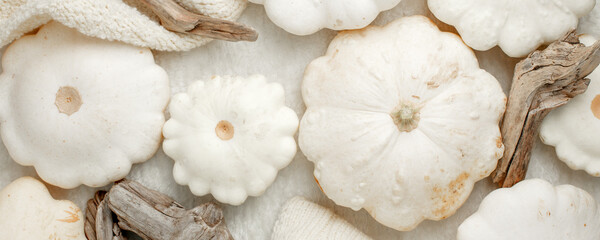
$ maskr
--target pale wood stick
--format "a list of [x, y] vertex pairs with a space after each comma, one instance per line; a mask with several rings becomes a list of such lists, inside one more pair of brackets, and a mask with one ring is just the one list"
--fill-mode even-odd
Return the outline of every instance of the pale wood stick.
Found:
[[106, 192], [104, 191], [98, 191], [92, 199], [87, 202], [86, 215], [86, 219], [84, 227], [85, 234], [88, 240], [125, 240], [125, 238], [122, 234], [121, 230], [113, 220], [113, 215], [108, 206], [105, 200]]
[[215, 203], [206, 203], [190, 210], [186, 210], [179, 204], [169, 197], [161, 193], [149, 189], [136, 182], [125, 180], [117, 183], [112, 187], [107, 196], [107, 200], [108, 206], [113, 213], [117, 215], [118, 221], [118, 225], [122, 230], [131, 231], [135, 233], [146, 240], [160, 240], [164, 239], [175, 240], [198, 240], [202, 239], [221, 240], [228, 240], [233, 239], [226, 226], [222, 211]]
[[255, 41], [259, 34], [253, 29], [244, 25], [235, 22], [213, 18], [190, 12], [185, 9], [172, 0], [138, 0], [146, 5], [160, 18], [162, 26], [171, 31], [183, 33], [193, 34], [215, 39], [231, 41]]
[[600, 62], [600, 41], [587, 48], [580, 43], [573, 30], [543, 50], [534, 52], [516, 65], [512, 84], [508, 100], [507, 109], [503, 119], [501, 128], [505, 150], [503, 155], [493, 176], [493, 181], [503, 187], [510, 187], [525, 178], [532, 149], [537, 136], [537, 130], [543, 119], [551, 110], [567, 103], [570, 99], [586, 90], [589, 82], [585, 77], [595, 69]]

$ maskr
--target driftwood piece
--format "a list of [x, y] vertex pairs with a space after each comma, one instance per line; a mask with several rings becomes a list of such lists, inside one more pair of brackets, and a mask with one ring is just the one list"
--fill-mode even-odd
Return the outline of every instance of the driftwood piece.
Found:
[[203, 239], [220, 240], [233, 239], [226, 226], [222, 211], [215, 203], [206, 203], [190, 210], [186, 210], [179, 204], [169, 197], [161, 193], [149, 189], [136, 182], [124, 180], [115, 184], [108, 193], [106, 200], [111, 211], [117, 216], [119, 227], [123, 230], [130, 231], [147, 240], [161, 240], [165, 239], [174, 240], [199, 240]]
[[94, 198], [88, 200], [86, 210], [84, 228], [84, 232], [88, 240], [96, 240], [96, 229], [95, 225], [96, 221], [95, 219], [97, 215], [97, 208], [100, 203], [104, 197], [104, 192], [99, 191], [95, 194]]
[[503, 187], [510, 187], [524, 179], [530, 158], [531, 151], [538, 134], [537, 130], [543, 119], [551, 110], [567, 103], [570, 99], [586, 90], [589, 82], [585, 77], [595, 69], [600, 62], [600, 41], [588, 47], [580, 43], [576, 34], [572, 31], [543, 50], [534, 52], [516, 65], [512, 84], [508, 100], [507, 109], [503, 119], [501, 128], [505, 150], [503, 155], [493, 176], [493, 181]]
[[172, 0], [138, 0], [146, 5], [160, 18], [162, 26], [168, 30], [181, 33], [187, 33], [217, 39], [231, 41], [255, 41], [258, 36], [257, 32], [253, 29], [244, 25], [230, 21], [213, 18], [193, 13], [185, 9]]
[[125, 240], [126, 238], [122, 234], [121, 230], [113, 220], [114, 216], [108, 207], [107, 201], [104, 201], [106, 195], [106, 191], [98, 191], [92, 199], [87, 202], [86, 215], [86, 219], [84, 227], [85, 234], [88, 240]]

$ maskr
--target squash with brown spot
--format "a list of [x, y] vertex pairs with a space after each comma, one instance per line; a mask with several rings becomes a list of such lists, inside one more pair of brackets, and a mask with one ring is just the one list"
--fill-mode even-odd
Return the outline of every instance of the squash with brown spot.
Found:
[[373, 27], [340, 33], [331, 43], [326, 55], [311, 62], [305, 71], [302, 93], [307, 109], [302, 119], [299, 134], [299, 145], [308, 160], [315, 163], [314, 175], [325, 193], [337, 204], [357, 210], [364, 208], [380, 223], [398, 230], [410, 230], [426, 219], [440, 220], [452, 215], [467, 199], [475, 182], [489, 175], [503, 151], [498, 124], [505, 108], [505, 96], [495, 77], [480, 68], [472, 51], [454, 34], [440, 32], [426, 17], [413, 16], [399, 19], [383, 27]]

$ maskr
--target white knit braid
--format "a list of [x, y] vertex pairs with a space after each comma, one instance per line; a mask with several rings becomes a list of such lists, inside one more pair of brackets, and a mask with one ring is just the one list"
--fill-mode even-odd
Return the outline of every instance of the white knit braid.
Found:
[[317, 240], [358, 240], [371, 239], [346, 221], [335, 214], [330, 210], [319, 205], [311, 202], [301, 197], [294, 197], [285, 204], [275, 225], [272, 240], [302, 240], [306, 239]]
[[[185, 51], [208, 43], [212, 39], [191, 35], [171, 32], [163, 28], [159, 23], [158, 18], [148, 10], [145, 6], [141, 6], [138, 0], [9, 0], [0, 2], [0, 47], [4, 46], [23, 35], [52, 20], [57, 21], [86, 35], [103, 39], [120, 41], [142, 47], [163, 51]], [[246, 0], [176, 0], [184, 7], [193, 12], [221, 19], [234, 20], [238, 18], [247, 5]]]

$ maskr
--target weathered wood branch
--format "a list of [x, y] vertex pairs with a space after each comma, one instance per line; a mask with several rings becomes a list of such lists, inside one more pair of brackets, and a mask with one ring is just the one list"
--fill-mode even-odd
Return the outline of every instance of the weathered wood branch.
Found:
[[139, 0], [147, 6], [160, 18], [162, 26], [168, 30], [181, 33], [187, 33], [221, 40], [234, 41], [255, 41], [259, 34], [253, 29], [242, 24], [234, 22], [201, 15], [188, 11], [172, 0]]
[[161, 240], [165, 239], [174, 240], [201, 240], [205, 239], [218, 240], [226, 240], [233, 239], [226, 226], [222, 211], [215, 203], [206, 203], [190, 210], [186, 210], [179, 204], [169, 197], [156, 191], [151, 190], [136, 182], [124, 180], [115, 184], [108, 193], [106, 200], [110, 209], [118, 217], [118, 225], [121, 229], [133, 232], [146, 240]]
[[534, 52], [516, 65], [512, 84], [508, 100], [507, 109], [503, 119], [501, 128], [505, 150], [503, 155], [493, 176], [493, 181], [503, 187], [510, 187], [524, 179], [535, 140], [538, 134], [537, 130], [543, 119], [551, 110], [567, 103], [570, 99], [586, 90], [589, 82], [585, 77], [595, 69], [600, 62], [600, 41], [588, 47], [580, 43], [576, 34], [572, 31], [543, 50]]
[[107, 205], [107, 201], [105, 201], [106, 191], [98, 191], [92, 199], [87, 202], [86, 215], [86, 219], [84, 229], [87, 239], [92, 240], [125, 240], [126, 238], [122, 235], [121, 230], [113, 220], [114, 216]]
[[97, 215], [97, 208], [100, 203], [104, 197], [104, 192], [100, 191], [99, 191], [95, 194], [94, 198], [88, 200], [87, 203], [85, 218], [84, 228], [84, 232], [88, 240], [96, 240], [96, 229], [95, 225], [96, 221], [95, 219]]

